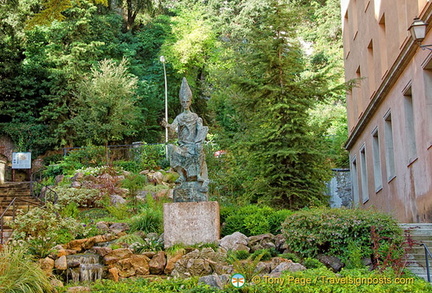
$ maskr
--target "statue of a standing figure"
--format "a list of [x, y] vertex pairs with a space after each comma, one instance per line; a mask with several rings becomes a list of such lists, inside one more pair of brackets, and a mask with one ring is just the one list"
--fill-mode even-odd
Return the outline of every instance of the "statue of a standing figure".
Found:
[[206, 137], [208, 131], [208, 127], [203, 125], [202, 119], [195, 113], [191, 112], [190, 108], [192, 97], [192, 93], [185, 77], [183, 79], [182, 84], [180, 89], [179, 98], [184, 111], [175, 118], [172, 124], [169, 124], [163, 119], [162, 126], [171, 128], [178, 133], [178, 145], [168, 145], [168, 150], [171, 166], [180, 176], [176, 183], [180, 184], [174, 190], [174, 202], [188, 202], [207, 201], [208, 197], [207, 193], [209, 180], [208, 179], [207, 166], [205, 160], [205, 154], [202, 145]]

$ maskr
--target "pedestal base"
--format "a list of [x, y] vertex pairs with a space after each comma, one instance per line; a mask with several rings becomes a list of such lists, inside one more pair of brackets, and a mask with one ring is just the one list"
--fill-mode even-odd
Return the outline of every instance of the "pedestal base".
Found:
[[175, 244], [180, 244], [191, 245], [201, 243], [213, 243], [219, 241], [220, 231], [220, 214], [218, 202], [207, 202], [184, 202], [168, 203], [164, 204], [164, 244], [165, 248], [171, 247]]

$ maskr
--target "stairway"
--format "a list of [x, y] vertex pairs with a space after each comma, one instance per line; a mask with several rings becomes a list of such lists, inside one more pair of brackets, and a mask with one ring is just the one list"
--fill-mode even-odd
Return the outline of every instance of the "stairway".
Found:
[[[411, 271], [418, 276], [423, 278], [427, 280], [426, 264], [425, 257], [424, 247], [419, 244], [425, 244], [429, 249], [432, 253], [432, 223], [407, 223], [405, 224], [400, 224], [400, 227], [404, 230], [408, 230], [414, 243], [412, 250], [408, 255], [408, 259], [407, 268]], [[432, 260], [430, 257], [429, 262], [431, 274], [432, 279]]]
[[[4, 244], [10, 236], [12, 232], [12, 228], [6, 225], [11, 219], [12, 221], [15, 213], [19, 210], [27, 210], [32, 207], [41, 205], [41, 202], [37, 199], [31, 197], [30, 186], [30, 182], [7, 182], [0, 185], [0, 215], [2, 215], [11, 202], [16, 198], [13, 206], [10, 206], [3, 216], [3, 232], [0, 226], [0, 244]], [[0, 221], [1, 224], [1, 218]]]

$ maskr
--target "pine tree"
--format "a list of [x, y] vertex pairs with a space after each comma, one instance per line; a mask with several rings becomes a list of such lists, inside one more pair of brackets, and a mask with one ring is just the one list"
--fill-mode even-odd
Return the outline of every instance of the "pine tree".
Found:
[[319, 76], [314, 76], [304, 68], [301, 46], [297, 39], [295, 24], [298, 20], [299, 11], [288, 3], [276, 0], [257, 1], [252, 0], [245, 3], [236, 23], [242, 23], [243, 30], [232, 33], [238, 39], [230, 39], [231, 45], [236, 44], [236, 66], [231, 81], [233, 85], [230, 90], [238, 93], [231, 98], [238, 117], [238, 131], [232, 138], [231, 147], [237, 161], [237, 175], [242, 177], [246, 195], [252, 202], [270, 202], [277, 205], [293, 208], [321, 204], [326, 200], [323, 191], [328, 172], [324, 157], [319, 151], [319, 139], [314, 135], [310, 125], [308, 110], [324, 95], [325, 83]]

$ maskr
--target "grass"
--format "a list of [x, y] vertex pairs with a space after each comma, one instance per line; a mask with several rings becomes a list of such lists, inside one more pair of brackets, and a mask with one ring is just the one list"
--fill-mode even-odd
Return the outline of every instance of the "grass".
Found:
[[13, 250], [5, 246], [0, 252], [0, 292], [11, 293], [43, 293], [54, 292], [49, 280], [37, 263], [33, 262], [24, 252], [22, 249], [17, 249]]

